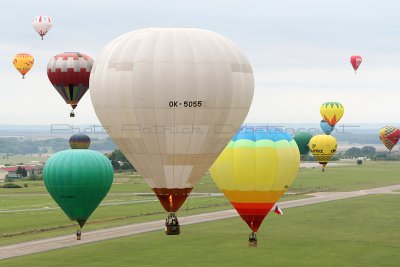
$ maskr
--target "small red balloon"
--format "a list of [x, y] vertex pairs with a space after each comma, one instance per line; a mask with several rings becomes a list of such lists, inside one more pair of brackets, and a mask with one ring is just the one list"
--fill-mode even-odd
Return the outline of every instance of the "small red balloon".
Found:
[[362, 57], [358, 55], [354, 55], [350, 57], [350, 62], [355, 72], [356, 72], [362, 62]]

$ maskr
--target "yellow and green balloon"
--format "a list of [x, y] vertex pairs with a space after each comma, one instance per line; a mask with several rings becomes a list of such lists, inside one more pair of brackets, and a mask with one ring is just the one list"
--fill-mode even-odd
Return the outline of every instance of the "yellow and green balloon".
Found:
[[344, 113], [344, 109], [343, 105], [338, 102], [324, 102], [320, 108], [320, 113], [322, 117], [326, 122], [328, 124], [333, 127], [335, 126], [337, 122], [341, 119]]
[[296, 178], [299, 167], [300, 159], [299, 149], [296, 143], [289, 134], [281, 132], [272, 132], [265, 129], [247, 127], [238, 132], [219, 156], [210, 169], [211, 175], [216, 184], [229, 200], [242, 218], [246, 222], [253, 232], [256, 232], [267, 214]]

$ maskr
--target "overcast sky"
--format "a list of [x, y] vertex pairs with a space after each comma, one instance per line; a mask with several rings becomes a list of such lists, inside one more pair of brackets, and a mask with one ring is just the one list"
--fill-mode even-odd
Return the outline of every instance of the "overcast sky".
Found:
[[[251, 1], [215, 0], [192, 1], [188, 0], [157, 0], [134, 1], [130, 0], [98, 1], [13, 0], [1, 2], [0, 67], [1, 112], [0, 124], [42, 124], [61, 123], [76, 124], [99, 123], [91, 104], [89, 92], [83, 97], [76, 111], [77, 118], [69, 118], [69, 108], [48, 81], [46, 70], [48, 60], [56, 54], [66, 51], [81, 51], [95, 59], [101, 48], [116, 37], [126, 32], [141, 28], [159, 26], [179, 26], [204, 28], [225, 35], [241, 47], [251, 62], [255, 78], [255, 94], [252, 106], [246, 121], [262, 123], [285, 122], [289, 123], [316, 122], [320, 121], [319, 106], [326, 101], [339, 101], [345, 106], [345, 114], [341, 122], [345, 123], [370, 122], [395, 123], [400, 122], [400, 1], [337, 0], [333, 1], [307, 0], [272, 1], [266, 0]], [[35, 64], [24, 81], [12, 65], [13, 55], [25, 51], [35, 56]], [[30, 24], [35, 15], [49, 15], [53, 20], [53, 27], [43, 42]], [[363, 55], [363, 62], [356, 76], [349, 62], [349, 57], [354, 54]]]

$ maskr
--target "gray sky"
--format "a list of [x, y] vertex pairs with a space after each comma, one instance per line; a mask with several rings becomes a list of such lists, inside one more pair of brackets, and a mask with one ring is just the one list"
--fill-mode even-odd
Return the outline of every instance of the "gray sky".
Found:
[[[179, 26], [204, 28], [227, 36], [242, 48], [251, 62], [255, 77], [255, 95], [251, 109], [246, 121], [262, 123], [285, 122], [289, 123], [316, 122], [320, 121], [319, 106], [326, 101], [339, 101], [346, 107], [342, 123], [371, 122], [399, 123], [400, 78], [400, 1], [341, 0], [329, 1], [313, 0], [259, 1], [211, 0], [194, 1], [182, 0], [158, 0], [134, 1], [130, 0], [94, 1], [15, 0], [1, 2], [2, 15], [0, 19], [1, 30], [0, 41], [0, 87], [2, 98], [0, 124], [44, 124], [59, 123], [78, 124], [98, 122], [91, 104], [89, 92], [83, 97], [76, 111], [77, 117], [69, 118], [69, 108], [48, 81], [46, 70], [48, 60], [56, 54], [66, 51], [81, 51], [95, 59], [103, 46], [116, 37], [126, 32], [145, 27], [162, 26]], [[30, 52], [35, 58], [35, 65], [23, 81], [11, 62], [15, 53]], [[35, 15], [50, 15], [53, 20], [53, 27], [43, 42], [30, 24]], [[355, 76], [348, 58], [353, 54], [363, 55], [363, 62]]]

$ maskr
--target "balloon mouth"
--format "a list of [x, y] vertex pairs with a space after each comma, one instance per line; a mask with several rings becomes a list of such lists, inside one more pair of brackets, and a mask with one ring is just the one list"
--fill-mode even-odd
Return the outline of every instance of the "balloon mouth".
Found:
[[154, 188], [152, 189], [158, 198], [160, 202], [166, 211], [171, 212], [176, 212], [182, 205], [185, 201], [186, 199], [189, 195], [193, 188], [170, 188], [172, 189], [166, 188]]
[[276, 203], [243, 203], [231, 202], [231, 203], [236, 210], [244, 221], [247, 223], [252, 232], [257, 233], [258, 230], [264, 219], [269, 212], [275, 204]]

